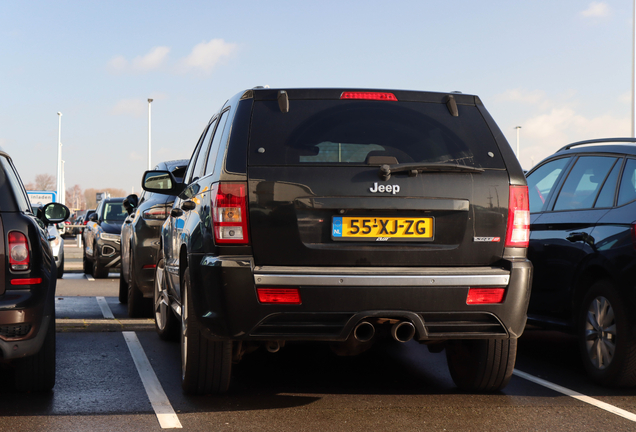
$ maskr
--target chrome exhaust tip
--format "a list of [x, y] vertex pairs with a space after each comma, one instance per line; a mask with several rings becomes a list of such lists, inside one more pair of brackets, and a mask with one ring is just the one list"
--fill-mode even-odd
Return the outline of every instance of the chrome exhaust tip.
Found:
[[374, 337], [375, 333], [375, 328], [370, 322], [366, 321], [362, 321], [357, 324], [353, 331], [354, 338], [359, 342], [368, 342]]
[[267, 341], [265, 345], [268, 352], [273, 353], [275, 353], [279, 351], [281, 347], [281, 343], [280, 345], [279, 341]]
[[410, 341], [415, 335], [415, 326], [411, 322], [403, 321], [393, 325], [391, 329], [391, 334], [394, 339], [399, 342], [404, 343]]

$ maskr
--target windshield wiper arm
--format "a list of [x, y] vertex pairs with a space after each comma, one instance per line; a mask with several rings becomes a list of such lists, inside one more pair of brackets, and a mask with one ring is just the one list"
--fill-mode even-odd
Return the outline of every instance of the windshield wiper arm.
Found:
[[445, 163], [403, 163], [390, 165], [386, 164], [381, 165], [379, 169], [378, 175], [381, 180], [388, 180], [392, 173], [407, 172], [409, 176], [415, 176], [420, 172], [463, 172], [480, 173], [486, 171], [483, 169], [464, 165], [460, 165]]

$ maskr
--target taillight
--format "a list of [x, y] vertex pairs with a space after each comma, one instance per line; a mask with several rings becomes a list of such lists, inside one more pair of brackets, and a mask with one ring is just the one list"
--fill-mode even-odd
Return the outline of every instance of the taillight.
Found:
[[509, 193], [508, 217], [505, 247], [528, 247], [530, 232], [530, 219], [528, 189], [527, 186], [510, 186]]
[[215, 242], [218, 244], [248, 244], [248, 233], [247, 206], [247, 185], [244, 183], [218, 183], [213, 185], [211, 192], [211, 205], [213, 218]]
[[469, 288], [466, 303], [470, 305], [471, 304], [494, 304], [502, 302], [505, 294], [505, 288]]
[[167, 219], [169, 212], [170, 211], [168, 207], [164, 205], [152, 207], [146, 210], [142, 213], [142, 219], [159, 220], [163, 220]]
[[374, 100], [389, 101], [398, 101], [396, 97], [393, 93], [373, 92], [342, 92], [340, 99]]
[[30, 260], [30, 254], [28, 242], [26, 237], [22, 232], [13, 231], [8, 234], [9, 252], [9, 262], [12, 271], [29, 270]]
[[301, 304], [301, 300], [299, 290], [296, 288], [289, 289], [279, 288], [257, 288], [258, 299], [260, 303], [277, 304]]

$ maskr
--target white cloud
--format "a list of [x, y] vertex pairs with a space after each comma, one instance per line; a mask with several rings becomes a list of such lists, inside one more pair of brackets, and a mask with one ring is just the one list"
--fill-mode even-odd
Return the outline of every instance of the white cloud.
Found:
[[155, 47], [147, 54], [143, 56], [137, 56], [132, 61], [128, 61], [125, 57], [120, 55], [113, 58], [109, 61], [108, 66], [111, 71], [115, 73], [121, 73], [133, 71], [136, 72], [146, 72], [157, 69], [164, 64], [170, 51], [169, 47], [158, 46], [160, 47]]
[[538, 104], [546, 100], [546, 96], [544, 91], [538, 90], [530, 91], [523, 89], [512, 89], [500, 94], [495, 96], [495, 100], [499, 101], [514, 102], [520, 102], [530, 104]]
[[583, 17], [604, 17], [610, 15], [610, 9], [607, 3], [603, 2], [592, 2], [588, 8], [580, 13]]
[[132, 60], [132, 67], [134, 70], [143, 72], [159, 68], [163, 64], [167, 57], [170, 51], [170, 47], [164, 47], [160, 46], [152, 49], [149, 53], [144, 56], [139, 56]]
[[110, 60], [108, 65], [110, 70], [114, 72], [119, 73], [123, 72], [127, 69], [128, 65], [128, 61], [122, 56], [117, 56]]
[[119, 101], [111, 110], [111, 115], [129, 115], [138, 118], [144, 116], [147, 110], [147, 101], [140, 99], [125, 99]]
[[203, 42], [195, 46], [190, 54], [181, 60], [179, 66], [179, 71], [186, 72], [196, 70], [209, 72], [220, 63], [236, 51], [237, 44], [225, 42], [223, 39], [214, 39], [208, 42]]

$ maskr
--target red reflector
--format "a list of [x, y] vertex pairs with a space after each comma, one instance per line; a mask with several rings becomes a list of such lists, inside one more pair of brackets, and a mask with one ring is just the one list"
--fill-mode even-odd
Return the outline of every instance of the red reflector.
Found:
[[505, 293], [505, 288], [470, 288], [468, 294], [466, 302], [468, 304], [486, 304], [499, 303], [503, 302], [503, 300]]
[[12, 279], [11, 281], [11, 285], [26, 285], [39, 284], [42, 282], [42, 278], [25, 278], [21, 279]]
[[301, 304], [300, 294], [298, 289], [263, 288], [257, 288], [257, 293], [259, 302], [263, 303], [284, 304]]
[[509, 195], [507, 230], [505, 247], [528, 247], [530, 232], [530, 220], [529, 205], [528, 190], [527, 186], [510, 186]]
[[395, 95], [391, 93], [371, 92], [343, 92], [340, 99], [342, 99], [372, 100], [391, 101], [398, 101]]
[[156, 268], [156, 264], [148, 264], [150, 265], [145, 265], [141, 268], [146, 269], [152, 269]]

